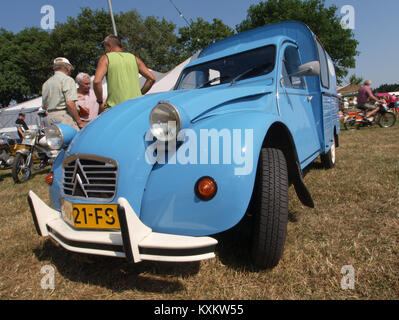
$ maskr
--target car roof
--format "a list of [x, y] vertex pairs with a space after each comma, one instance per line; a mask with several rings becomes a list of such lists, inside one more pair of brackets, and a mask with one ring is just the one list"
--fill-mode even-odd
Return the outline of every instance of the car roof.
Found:
[[220, 48], [220, 49], [212, 53], [202, 56], [201, 55], [195, 60], [190, 63], [187, 67], [189, 67], [201, 64], [205, 62], [215, 60], [220, 58], [230, 56], [242, 52], [248, 51], [269, 45], [276, 45], [280, 43], [285, 40], [291, 40], [286, 37], [277, 36], [270, 38], [262, 39], [258, 39], [250, 42], [242, 43], [238, 42], [224, 48]]
[[309, 48], [309, 53], [305, 55], [304, 60], [310, 61], [315, 60], [315, 50], [314, 35], [307, 25], [301, 22], [295, 21], [287, 21], [267, 25], [258, 28], [243, 32], [222, 40], [210, 45], [201, 51], [198, 58], [186, 66], [188, 67], [226, 56], [246, 51], [271, 44], [278, 44], [284, 39], [288, 39], [297, 43], [303, 46], [303, 48]]

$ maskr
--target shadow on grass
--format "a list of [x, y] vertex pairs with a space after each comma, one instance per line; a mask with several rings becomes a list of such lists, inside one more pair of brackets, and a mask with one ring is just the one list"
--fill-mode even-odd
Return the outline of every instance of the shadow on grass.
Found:
[[101, 256], [96, 256], [69, 252], [49, 239], [44, 242], [43, 247], [33, 250], [39, 261], [47, 261], [56, 267], [57, 270], [62, 276], [71, 281], [80, 283], [91, 284], [104, 287], [116, 292], [121, 292], [129, 290], [136, 290], [155, 293], [174, 293], [185, 289], [184, 285], [177, 278], [185, 278], [196, 275], [199, 272], [200, 262], [186, 263], [167, 263], [149, 262], [147, 261], [135, 264], [128, 263], [125, 259]]
[[325, 168], [322, 163], [319, 157], [318, 159], [317, 159], [308, 165], [303, 171], [304, 175], [305, 175], [311, 171], [312, 170], [325, 170]]
[[0, 181], [7, 178], [12, 178], [12, 174], [11, 171], [7, 170], [0, 170]]
[[228, 267], [241, 271], [256, 272], [257, 268], [252, 264], [251, 259], [250, 247], [251, 245], [251, 224], [252, 220], [251, 217], [245, 216], [239, 224], [233, 228], [214, 236], [219, 241], [216, 249], [216, 253], [221, 262]]
[[[216, 253], [223, 264], [235, 270], [248, 272], [271, 271], [271, 269], [267, 270], [256, 267], [252, 262], [251, 252], [252, 244], [252, 229], [253, 217], [249, 215], [245, 215], [238, 225], [233, 228], [215, 236], [219, 243], [216, 250]], [[289, 222], [294, 223], [298, 221], [298, 219], [294, 213], [288, 212], [288, 218]]]

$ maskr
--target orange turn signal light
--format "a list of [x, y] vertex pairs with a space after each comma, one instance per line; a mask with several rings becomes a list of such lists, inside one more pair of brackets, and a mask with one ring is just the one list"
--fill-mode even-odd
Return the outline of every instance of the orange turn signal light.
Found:
[[54, 177], [54, 173], [52, 172], [50, 173], [46, 176], [45, 181], [46, 182], [50, 185], [52, 185]]
[[210, 177], [206, 176], [199, 179], [196, 183], [195, 188], [195, 192], [198, 198], [205, 201], [209, 201], [210, 200], [216, 195], [217, 191], [217, 185], [214, 179]]

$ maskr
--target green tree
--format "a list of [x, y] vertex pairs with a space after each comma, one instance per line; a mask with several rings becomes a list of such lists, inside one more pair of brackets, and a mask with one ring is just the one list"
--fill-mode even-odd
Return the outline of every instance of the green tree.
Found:
[[238, 32], [242, 32], [250, 29], [269, 24], [289, 20], [296, 20], [305, 23], [318, 37], [333, 60], [336, 70], [338, 81], [339, 83], [348, 73], [348, 68], [355, 68], [355, 56], [359, 54], [356, 49], [358, 44], [351, 29], [342, 29], [336, 6], [325, 7], [325, 0], [269, 0], [249, 7], [247, 14], [247, 18], [240, 24], [236, 27]]
[[[93, 11], [89, 8], [83, 8], [81, 13], [75, 18], [69, 17], [66, 23], [58, 24], [51, 35], [52, 51], [57, 56], [66, 56], [76, 68], [75, 75], [79, 70], [90, 74], [94, 74], [99, 59], [104, 53], [101, 44], [106, 36], [113, 33], [109, 13], [102, 9]], [[148, 17], [145, 19], [135, 10], [123, 13], [122, 12], [114, 16], [118, 32], [118, 36], [122, 39], [125, 51], [130, 52], [140, 57], [146, 64], [150, 68], [157, 71], [164, 72], [168, 70], [175, 65], [177, 37], [174, 32], [176, 27], [173, 23], [168, 22], [164, 19], [160, 19], [153, 17]]]
[[[54, 58], [61, 56], [68, 58], [75, 67], [74, 76], [79, 72], [85, 72], [94, 75], [99, 58], [104, 54], [102, 43], [105, 37], [113, 32], [109, 14], [104, 10], [93, 10], [83, 7], [77, 17], [69, 17], [65, 23], [58, 23], [51, 33], [35, 28], [26, 29], [17, 34], [0, 29], [0, 58], [2, 62], [0, 66], [0, 106], [8, 106], [11, 101], [21, 102], [41, 94], [42, 84], [52, 75], [52, 65]], [[152, 17], [143, 18], [134, 10], [128, 12], [115, 15], [119, 35], [122, 39], [125, 50], [139, 56], [146, 64], [151, 69], [162, 72], [168, 71], [180, 62], [179, 56], [181, 52], [177, 42], [178, 38], [175, 33], [176, 25], [165, 20]]]
[[50, 55], [49, 50], [49, 34], [46, 32], [37, 28], [29, 28], [23, 30], [16, 35], [3, 29], [0, 30], [0, 61], [3, 61], [0, 65], [0, 105], [4, 107], [8, 106], [12, 101], [21, 102], [37, 96], [41, 89], [42, 80], [46, 78], [51, 71]]
[[201, 18], [198, 18], [197, 21], [191, 21], [190, 27], [183, 27], [179, 29], [179, 43], [182, 54], [185, 59], [191, 56], [196, 52], [215, 42], [230, 36], [234, 35], [234, 30], [229, 27], [222, 22], [222, 20], [214, 18], [212, 23], [205, 21]]
[[375, 90], [376, 93], [381, 93], [394, 92], [399, 91], [399, 84], [383, 84], [376, 89]]
[[176, 25], [164, 19], [159, 19], [155, 17], [151, 16], [144, 19], [134, 10], [125, 13], [121, 13], [115, 17], [118, 30], [118, 34], [123, 40], [125, 50], [139, 56], [149, 68], [160, 72], [164, 72], [168, 71], [176, 65], [176, 60], [178, 59], [177, 42], [178, 39], [175, 33]]
[[354, 73], [349, 79], [349, 83], [358, 85], [362, 85], [364, 81], [362, 77], [357, 77]]
[[50, 50], [53, 59], [60, 56], [68, 58], [75, 68], [73, 75], [75, 75], [79, 72], [85, 72], [92, 75], [95, 71], [99, 59], [104, 52], [101, 45], [106, 35], [112, 33], [112, 27], [109, 14], [104, 10], [92, 10], [88, 8], [82, 8], [81, 12], [76, 18], [68, 17], [67, 22], [57, 24], [50, 36]]

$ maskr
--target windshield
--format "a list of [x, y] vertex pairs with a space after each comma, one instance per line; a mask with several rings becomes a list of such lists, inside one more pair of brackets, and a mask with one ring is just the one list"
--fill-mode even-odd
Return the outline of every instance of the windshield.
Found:
[[270, 45], [265, 47], [259, 48], [211, 61], [185, 69], [183, 71], [176, 89], [192, 89], [208, 87], [237, 81], [264, 75], [270, 73], [274, 68], [276, 51], [275, 46]]

